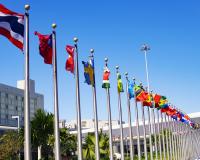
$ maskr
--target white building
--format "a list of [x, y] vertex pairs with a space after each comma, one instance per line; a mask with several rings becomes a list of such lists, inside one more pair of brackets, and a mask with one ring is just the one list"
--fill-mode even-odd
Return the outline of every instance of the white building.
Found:
[[[94, 119], [90, 119], [86, 120], [82, 120], [81, 123], [82, 130], [94, 128]], [[77, 124], [76, 120], [73, 120], [65, 123], [65, 127], [69, 128], [72, 132], [73, 131], [77, 130]], [[98, 128], [101, 129], [108, 127], [108, 121], [106, 120], [99, 120], [98, 123]], [[119, 125], [119, 121], [117, 120], [112, 120], [112, 126], [116, 126]]]
[[[17, 122], [16, 119], [12, 119], [12, 116], [19, 116], [20, 118], [20, 125], [24, 125], [24, 89], [25, 85], [24, 80], [19, 80], [21, 81], [17, 81], [17, 88], [3, 84], [0, 83], [0, 126], [17, 126]], [[30, 80], [30, 118], [32, 118], [33, 117], [36, 110], [40, 108], [44, 109], [44, 96], [41, 94], [35, 93], [35, 82], [32, 80]]]

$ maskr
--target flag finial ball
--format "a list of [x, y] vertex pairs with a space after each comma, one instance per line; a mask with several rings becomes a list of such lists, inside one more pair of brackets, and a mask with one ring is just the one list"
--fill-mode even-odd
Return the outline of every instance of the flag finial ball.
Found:
[[119, 66], [116, 66], [117, 71], [119, 68]]
[[73, 37], [75, 38], [73, 39], [76, 44], [78, 42], [78, 38], [77, 37]]
[[53, 30], [54, 29], [58, 26], [54, 23], [52, 25]]
[[128, 76], [128, 72], [125, 72], [125, 76]]
[[94, 53], [94, 49], [90, 49], [90, 52], [93, 53]]
[[30, 5], [26, 4], [28, 5], [25, 5], [25, 10], [29, 10], [30, 9]]
[[106, 63], [108, 62], [108, 58], [106, 58], [104, 59]]

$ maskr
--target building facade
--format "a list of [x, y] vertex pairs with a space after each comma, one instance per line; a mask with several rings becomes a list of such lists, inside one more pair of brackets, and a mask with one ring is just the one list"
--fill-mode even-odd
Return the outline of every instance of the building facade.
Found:
[[[19, 116], [20, 122], [20, 126], [23, 126], [24, 124], [24, 95], [25, 81], [23, 80], [19, 80], [21, 81], [17, 81], [17, 87], [14, 87], [3, 84], [0, 83], [0, 126], [17, 126], [17, 120], [12, 118], [12, 116]], [[44, 96], [35, 92], [35, 81], [31, 80], [30, 81], [30, 118], [33, 118], [35, 111], [40, 108], [43, 109], [44, 109]]]
[[[94, 128], [95, 127], [94, 124], [94, 119], [90, 119], [86, 120], [82, 120], [81, 123], [82, 130]], [[71, 120], [73, 121], [65, 122], [65, 127], [69, 128], [72, 131], [76, 131], [77, 129], [77, 121], [75, 120]], [[98, 128], [101, 129], [102, 129], [109, 126], [109, 124], [107, 120], [99, 120], [98, 123]], [[119, 125], [119, 121], [117, 120], [112, 120], [112, 126], [117, 126]], [[123, 124], [126, 122], [122, 122]]]

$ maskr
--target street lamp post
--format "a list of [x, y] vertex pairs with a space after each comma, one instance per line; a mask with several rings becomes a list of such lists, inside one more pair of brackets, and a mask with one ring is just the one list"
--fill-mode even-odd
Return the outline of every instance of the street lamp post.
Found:
[[[15, 119], [17, 119], [17, 127], [18, 133], [19, 135], [20, 125], [20, 118], [18, 114], [17, 116], [13, 116], [10, 118]], [[20, 160], [20, 149], [19, 151], [19, 155], [17, 156], [19, 156], [19, 160]]]

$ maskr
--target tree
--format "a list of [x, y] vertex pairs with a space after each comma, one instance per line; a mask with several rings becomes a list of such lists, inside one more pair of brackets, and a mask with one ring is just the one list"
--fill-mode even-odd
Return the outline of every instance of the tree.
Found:
[[35, 114], [31, 122], [31, 141], [32, 139], [33, 148], [37, 148], [38, 146], [38, 150], [39, 154], [38, 153], [38, 158], [41, 158], [41, 155], [47, 156], [49, 153], [51, 149], [47, 144], [50, 136], [53, 135], [53, 121], [54, 119], [53, 114], [49, 113], [46, 112], [41, 109], [38, 109]]
[[67, 128], [63, 128], [61, 129], [60, 130], [60, 139], [61, 155], [62, 157], [66, 157], [68, 158], [73, 157], [73, 154], [74, 156], [77, 149], [77, 145], [76, 136], [69, 133], [69, 130]]
[[[64, 128], [60, 129], [60, 144], [61, 154], [62, 158], [64, 158], [72, 160], [74, 157], [75, 159], [75, 153], [77, 149], [77, 140], [75, 135], [69, 133], [69, 130], [67, 128]], [[52, 136], [49, 137], [48, 143], [52, 148], [54, 147], [54, 143], [55, 139], [53, 134]]]
[[20, 149], [23, 145], [23, 139], [21, 139], [21, 135], [20, 137], [17, 131], [10, 131], [8, 132], [7, 132], [0, 137], [0, 160], [17, 159], [18, 159], [18, 154], [20, 150]]
[[[83, 155], [84, 159], [91, 160], [95, 160], [95, 137], [94, 133], [87, 133], [89, 134], [85, 137], [85, 141], [83, 145]], [[105, 160], [109, 159], [109, 139], [108, 135], [102, 132], [102, 129], [99, 134], [99, 143], [100, 153], [100, 157]]]

